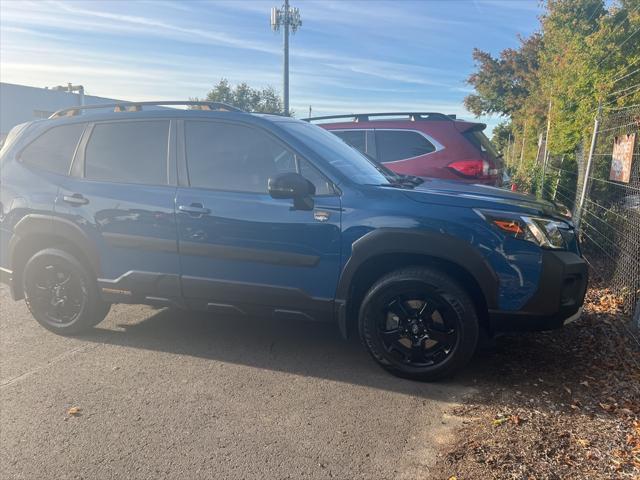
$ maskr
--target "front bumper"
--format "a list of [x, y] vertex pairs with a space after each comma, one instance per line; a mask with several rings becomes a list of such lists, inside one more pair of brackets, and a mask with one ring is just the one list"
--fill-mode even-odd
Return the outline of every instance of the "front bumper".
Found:
[[548, 250], [543, 252], [542, 261], [542, 270], [538, 290], [522, 309], [514, 311], [489, 310], [490, 328], [495, 332], [536, 331], [556, 329], [571, 321], [576, 320], [581, 313], [587, 286], [588, 276], [588, 268], [584, 259], [573, 252]]

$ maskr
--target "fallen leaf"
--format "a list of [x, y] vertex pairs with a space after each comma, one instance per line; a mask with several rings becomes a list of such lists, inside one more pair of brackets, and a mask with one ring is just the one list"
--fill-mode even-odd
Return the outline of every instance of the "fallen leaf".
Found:
[[509, 420], [509, 417], [500, 417], [495, 419], [494, 419], [492, 423], [495, 426], [500, 426]]
[[590, 441], [586, 439], [579, 439], [575, 442], [580, 446], [585, 448], [590, 446]]
[[608, 412], [610, 412], [613, 408], [613, 406], [609, 404], [601, 403], [599, 403], [599, 406], [604, 410]]

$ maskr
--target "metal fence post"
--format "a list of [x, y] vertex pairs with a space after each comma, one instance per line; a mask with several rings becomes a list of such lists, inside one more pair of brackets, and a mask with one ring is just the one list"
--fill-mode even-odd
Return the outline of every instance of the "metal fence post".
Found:
[[585, 199], [587, 192], [589, 177], [596, 146], [602, 108], [601, 102], [599, 102], [598, 108], [594, 122], [594, 129], [584, 176], [581, 194], [576, 212], [576, 226], [579, 230], [582, 217]]
[[551, 124], [551, 117], [552, 99], [550, 98], [549, 100], [547, 116], [547, 122], [545, 138], [543, 160], [543, 165], [541, 185], [541, 195], [544, 199], [544, 188], [546, 173], [547, 163], [549, 155], [549, 136]]

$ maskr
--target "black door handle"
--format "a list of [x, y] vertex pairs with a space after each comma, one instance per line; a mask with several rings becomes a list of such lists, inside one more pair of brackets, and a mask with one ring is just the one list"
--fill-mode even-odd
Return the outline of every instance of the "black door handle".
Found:
[[75, 193], [71, 195], [64, 195], [63, 197], [63, 201], [70, 204], [74, 206], [78, 206], [85, 205], [89, 203], [89, 200], [83, 196], [84, 195], [77, 193]]
[[191, 215], [207, 215], [211, 213], [210, 209], [206, 208], [200, 203], [193, 203], [189, 205], [179, 205], [177, 209], [181, 212], [187, 213]]

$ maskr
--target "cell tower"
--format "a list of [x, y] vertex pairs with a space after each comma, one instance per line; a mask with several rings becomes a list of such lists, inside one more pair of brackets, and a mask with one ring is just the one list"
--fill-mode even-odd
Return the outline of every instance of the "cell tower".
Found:
[[273, 31], [279, 31], [281, 26], [283, 26], [283, 48], [284, 52], [283, 71], [283, 96], [284, 114], [289, 117], [289, 33], [295, 33], [302, 24], [299, 9], [289, 6], [289, 0], [285, 0], [283, 5], [279, 10], [276, 6], [271, 9], [271, 27]]

